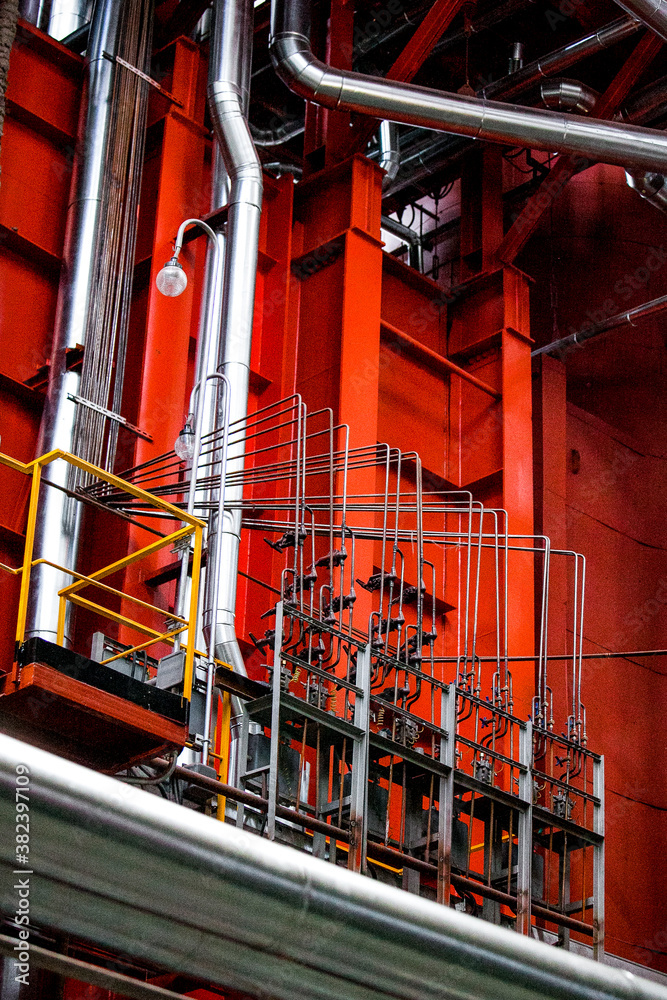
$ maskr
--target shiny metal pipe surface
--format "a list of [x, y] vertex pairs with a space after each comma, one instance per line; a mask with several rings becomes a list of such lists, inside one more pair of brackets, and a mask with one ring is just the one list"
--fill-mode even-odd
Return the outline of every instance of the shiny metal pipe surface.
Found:
[[561, 352], [567, 352], [593, 338], [625, 325], [634, 325], [638, 320], [662, 313], [667, 310], [667, 295], [664, 295], [621, 313], [612, 316], [598, 324], [589, 324], [584, 326], [577, 332], [536, 349], [531, 352], [531, 356]]
[[667, 1000], [667, 990], [654, 983], [539, 942], [222, 823], [2, 735], [0, 744], [0, 861], [4, 874], [0, 884], [0, 909], [10, 918], [16, 913], [15, 798], [17, 767], [23, 763], [30, 776], [31, 834], [30, 851], [31, 921], [169, 969], [258, 997], [299, 1000], [563, 1000]]
[[578, 81], [561, 78], [545, 80], [540, 84], [540, 95], [542, 102], [546, 107], [557, 110], [566, 110], [586, 114], [593, 108], [599, 96], [598, 92]]
[[378, 165], [386, 172], [382, 182], [383, 192], [391, 187], [397, 176], [400, 168], [400, 151], [397, 128], [393, 122], [383, 120], [380, 125], [379, 134], [379, 152]]
[[488, 99], [501, 96], [506, 100], [528, 90], [543, 78], [558, 72], [562, 72], [588, 56], [608, 48], [636, 33], [641, 27], [641, 23], [635, 18], [622, 17], [594, 32], [588, 34], [525, 65], [517, 71], [491, 83], [478, 92], [478, 96]]
[[415, 231], [388, 216], [382, 215], [381, 220], [381, 228], [409, 244], [409, 265], [423, 272], [423, 248], [418, 235]]
[[[43, 454], [57, 448], [72, 451], [76, 404], [68, 398], [69, 394], [78, 395], [80, 375], [66, 370], [67, 350], [85, 343], [85, 331], [93, 294], [94, 256], [101, 216], [104, 175], [108, 145], [115, 65], [104, 53], [115, 55], [124, 3], [117, 0], [98, 0], [94, 10], [86, 65], [85, 88], [79, 121], [79, 132], [67, 219], [62, 271], [59, 288], [49, 380], [36, 453]], [[73, 566], [77, 556], [80, 524], [80, 505], [57, 489], [44, 486], [42, 492], [35, 537], [35, 558], [44, 557], [60, 565]], [[58, 590], [72, 580], [42, 564], [33, 570], [27, 621], [26, 638], [36, 634], [55, 642], [58, 614]], [[44, 469], [44, 480], [65, 487], [67, 483], [67, 466], [59, 461]]]
[[630, 15], [639, 19], [657, 35], [667, 42], [667, 0], [616, 0], [617, 4]]
[[583, 119], [575, 116], [493, 102], [480, 98], [448, 93], [332, 68], [318, 60], [311, 51], [309, 40], [309, 12], [306, 0], [273, 0], [270, 50], [277, 73], [295, 93], [324, 107], [374, 115], [384, 119], [511, 145], [569, 154], [606, 163], [660, 170], [667, 168], [667, 136], [647, 129], [617, 123]]
[[648, 172], [644, 173], [626, 171], [626, 179], [628, 186], [634, 190], [645, 200], [663, 212], [667, 212], [667, 185], [665, 175]]
[[261, 128], [249, 123], [252, 138], [255, 145], [264, 148], [268, 148], [280, 145], [287, 142], [305, 132], [305, 123], [303, 119], [299, 119], [289, 122], [282, 122], [273, 128]]
[[53, 0], [49, 17], [48, 34], [58, 40], [63, 39], [84, 25], [87, 20], [86, 14], [88, 5], [87, 0]]
[[[518, 71], [493, 82], [476, 93], [482, 99], [497, 98], [510, 99], [529, 90], [547, 76], [567, 69], [589, 55], [607, 48], [637, 32], [642, 26], [636, 19], [623, 17], [590, 34], [584, 36], [531, 62]], [[392, 196], [411, 183], [417, 182], [448, 162], [452, 156], [465, 150], [468, 144], [460, 137], [435, 138], [431, 148], [403, 152], [401, 178], [388, 192]], [[624, 120], [640, 124], [645, 123], [624, 115]]]
[[[253, 0], [216, 0], [209, 72], [208, 101], [216, 137], [230, 182], [218, 363], [218, 370], [226, 375], [230, 383], [229, 416], [231, 427], [241, 431], [247, 414], [252, 330], [262, 193], [262, 171], [247, 121], [252, 50]], [[228, 486], [226, 508], [222, 526], [213, 514], [209, 522], [208, 565], [203, 620], [204, 632], [215, 655], [245, 675], [245, 667], [235, 632], [235, 610], [241, 519], [242, 485]], [[228, 448], [227, 473], [243, 470], [245, 446], [242, 440]], [[223, 394], [218, 392], [217, 425], [223, 424]], [[216, 635], [211, 638], [207, 635], [213, 618], [216, 622]], [[218, 608], [214, 609], [211, 603], [216, 592]]]

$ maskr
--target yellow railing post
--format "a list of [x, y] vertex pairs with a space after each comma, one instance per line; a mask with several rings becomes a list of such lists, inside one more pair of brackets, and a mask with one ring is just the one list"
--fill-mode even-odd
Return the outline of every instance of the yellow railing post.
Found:
[[41, 478], [41, 468], [40, 464], [34, 464], [32, 471], [32, 478], [26, 534], [18, 611], [16, 639], [19, 644], [24, 642], [31, 571], [33, 555], [37, 511]]
[[[198, 524], [194, 530], [194, 544], [192, 570], [192, 579], [189, 618], [188, 642], [186, 648], [186, 656], [184, 668], [184, 682], [183, 693], [185, 698], [191, 701], [194, 667], [194, 656], [196, 641], [196, 629], [200, 575], [201, 568], [202, 529]], [[215, 636], [211, 640], [215, 642]]]

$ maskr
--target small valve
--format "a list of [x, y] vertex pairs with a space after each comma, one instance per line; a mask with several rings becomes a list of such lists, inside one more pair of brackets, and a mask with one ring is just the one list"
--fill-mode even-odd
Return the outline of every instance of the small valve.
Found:
[[[263, 539], [274, 551], [282, 552], [291, 547], [295, 547], [295, 532], [288, 530], [276, 541], [274, 542], [266, 538]], [[301, 530], [298, 535], [298, 540], [300, 545], [307, 537], [307, 533]]]

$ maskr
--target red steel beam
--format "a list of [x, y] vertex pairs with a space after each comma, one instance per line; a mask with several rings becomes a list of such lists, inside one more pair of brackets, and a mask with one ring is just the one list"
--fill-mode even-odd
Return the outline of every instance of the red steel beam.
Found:
[[[504, 264], [512, 264], [536, 228], [545, 210], [550, 208], [569, 180], [579, 167], [593, 165], [582, 157], [572, 155], [559, 158], [537, 190], [528, 200], [522, 211], [504, 237], [495, 255]], [[642, 38], [609, 86], [598, 99], [590, 114], [595, 119], [608, 119], [612, 117], [642, 73], [653, 60], [663, 45], [663, 41], [648, 31]]]
[[[444, 32], [462, 7], [464, 0], [436, 0], [405, 47], [387, 73], [385, 78], [401, 82], [411, 82]], [[368, 142], [379, 125], [377, 119], [368, 120], [364, 119], [352, 138], [346, 151], [347, 155], [364, 151]]]

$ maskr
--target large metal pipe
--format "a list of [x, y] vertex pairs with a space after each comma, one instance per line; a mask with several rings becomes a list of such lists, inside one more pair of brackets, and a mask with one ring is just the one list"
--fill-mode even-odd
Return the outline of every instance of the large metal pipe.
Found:
[[[94, 292], [95, 250], [97, 245], [103, 204], [103, 188], [109, 136], [115, 64], [108, 56], [116, 53], [124, 3], [98, 0], [94, 9], [86, 67], [85, 89], [79, 121], [79, 134], [72, 181], [48, 385], [38, 444], [38, 455], [55, 449], [72, 450], [76, 404], [68, 397], [79, 394], [80, 374], [67, 369], [68, 351], [85, 344], [85, 333]], [[43, 488], [36, 530], [35, 555], [70, 568], [76, 561], [80, 528], [80, 505], [55, 488]], [[58, 590], [72, 579], [42, 564], [33, 571], [27, 622], [27, 637], [36, 634], [55, 642], [58, 616]], [[62, 463], [53, 463], [44, 470], [44, 479], [61, 487], [67, 487], [67, 467]]]
[[579, 62], [586, 57], [606, 49], [635, 34], [641, 27], [641, 23], [635, 18], [622, 17], [610, 23], [597, 31], [588, 34], [525, 65], [517, 71], [490, 83], [478, 92], [478, 96], [488, 99], [502, 97], [507, 100], [527, 91], [544, 78], [563, 71]]
[[616, 0], [617, 5], [631, 15], [639, 19], [663, 40], [667, 41], [667, 0]]
[[626, 181], [629, 187], [636, 191], [642, 198], [663, 212], [667, 212], [667, 180], [666, 175], [649, 172], [644, 173], [626, 171]]
[[[4, 736], [0, 740], [0, 910], [12, 919], [18, 906], [17, 878], [30, 881], [30, 922], [159, 966], [253, 996], [292, 1000], [567, 1000], [667, 1000], [667, 990], [655, 983], [544, 944], [228, 825]], [[17, 774], [29, 776], [31, 832], [29, 873], [17, 875], [15, 830]]]
[[543, 81], [540, 86], [540, 95], [543, 106], [556, 110], [564, 110], [586, 114], [595, 106], [599, 93], [581, 82], [562, 78]]
[[493, 102], [483, 99], [448, 93], [332, 68], [317, 59], [310, 48], [309, 6], [307, 0], [273, 0], [270, 51], [278, 74], [296, 94], [328, 108], [375, 115], [381, 118], [491, 141], [585, 157], [612, 164], [662, 170], [667, 167], [667, 136], [643, 128]]
[[[482, 99], [501, 98], [507, 100], [530, 90], [542, 80], [556, 73], [562, 72], [586, 57], [606, 49], [632, 35], [641, 28], [641, 23], [635, 19], [623, 17], [592, 33], [586, 35], [527, 64], [518, 71], [493, 82], [477, 92], [477, 96]], [[403, 151], [401, 158], [402, 165], [400, 179], [387, 191], [390, 196], [427, 176], [447, 163], [456, 153], [461, 154], [470, 144], [460, 137], [436, 138], [428, 147], [420, 145], [413, 149]], [[645, 123], [627, 117], [623, 120], [641, 124]]]
[[[247, 122], [252, 48], [253, 0], [216, 0], [209, 72], [208, 100], [213, 124], [230, 184], [228, 207], [218, 370], [226, 375], [231, 386], [229, 412], [231, 424], [241, 431], [247, 414], [252, 329], [262, 193], [262, 171]], [[207, 580], [203, 623], [206, 634], [212, 620], [216, 620], [216, 633], [208, 642], [218, 658], [231, 664], [236, 672], [246, 673], [235, 630], [235, 607], [241, 524], [242, 486], [228, 488], [227, 507], [222, 526], [213, 516], [209, 523]], [[243, 468], [245, 448], [242, 440], [229, 447], [227, 472], [237, 472]], [[222, 398], [219, 393], [217, 420], [219, 427], [223, 423]], [[219, 598], [217, 610], [210, 605], [216, 592]]]
[[53, 0], [49, 17], [48, 34], [58, 40], [62, 40], [83, 26], [87, 20], [88, 0]]

